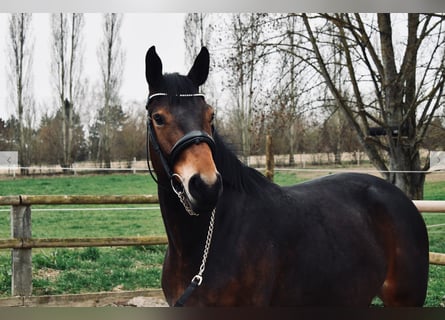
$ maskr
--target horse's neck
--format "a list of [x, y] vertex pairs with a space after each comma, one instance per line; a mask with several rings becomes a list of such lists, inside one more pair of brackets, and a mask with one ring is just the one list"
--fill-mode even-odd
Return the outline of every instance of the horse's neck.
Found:
[[243, 164], [234, 153], [226, 145], [221, 137], [216, 132], [214, 137], [216, 146], [215, 164], [223, 179], [223, 186], [224, 190], [231, 188], [240, 192], [261, 195], [263, 192], [265, 187], [272, 185], [261, 173]]
[[[169, 242], [171, 248], [181, 253], [185, 252], [190, 253], [197, 250], [201, 251], [204, 245], [210, 220], [211, 213], [206, 215], [202, 214], [198, 217], [189, 215], [185, 210], [174, 192], [169, 187], [159, 187], [159, 196], [162, 214]], [[240, 162], [234, 153], [229, 150], [219, 136], [216, 133], [214, 137], [216, 144], [215, 164], [223, 179], [223, 194], [219, 201], [224, 201], [225, 194], [237, 194], [237, 197], [242, 193], [264, 197], [264, 187], [270, 184], [261, 173], [247, 167]], [[167, 186], [171, 185], [168, 180], [164, 181], [160, 180], [160, 184]], [[216, 212], [217, 220], [221, 218], [222, 212]]]
[[175, 194], [167, 190], [159, 190], [159, 196], [162, 215], [170, 247], [181, 254], [192, 252], [197, 248], [201, 249], [203, 247], [207, 230], [210, 215], [190, 216], [186, 211]]

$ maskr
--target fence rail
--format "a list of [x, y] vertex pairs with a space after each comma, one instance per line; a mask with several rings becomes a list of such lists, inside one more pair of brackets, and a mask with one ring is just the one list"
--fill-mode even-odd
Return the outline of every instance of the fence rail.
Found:
[[437, 213], [445, 213], [445, 201], [441, 201], [435, 200], [436, 201], [428, 200], [415, 200], [413, 201], [417, 208], [420, 212]]
[[0, 205], [25, 205], [23, 206], [32, 205], [53, 205], [60, 204], [58, 205], [77, 204], [158, 204], [159, 202], [158, 197], [154, 195], [100, 195], [96, 196], [90, 195], [18, 195], [16, 196], [0, 196]]
[[[167, 238], [163, 236], [114, 237], [102, 238], [32, 238], [31, 223], [31, 205], [68, 205], [73, 204], [77, 205], [92, 204], [155, 204], [159, 203], [157, 196], [151, 195], [105, 195], [101, 196], [81, 195], [19, 195], [15, 196], [0, 196], [0, 205], [11, 205], [11, 239], [0, 239], [0, 249], [12, 249], [12, 281], [11, 286], [12, 296], [32, 296], [32, 248], [49, 248], [119, 246], [129, 246], [148, 245], [167, 244]], [[421, 212], [440, 212], [445, 213], [445, 201], [414, 201], [414, 203]], [[445, 265], [445, 254], [430, 252], [430, 264]]]
[[94, 238], [50, 238], [28, 239], [0, 239], [0, 249], [22, 249], [45, 248], [67, 248], [90, 247], [102, 247], [125, 246], [156, 245], [168, 244], [167, 236], [139, 236], [138, 237]]

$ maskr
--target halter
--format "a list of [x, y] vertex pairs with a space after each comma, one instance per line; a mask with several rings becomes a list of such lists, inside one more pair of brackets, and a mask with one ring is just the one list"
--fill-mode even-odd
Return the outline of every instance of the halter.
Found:
[[[213, 138], [207, 132], [200, 130], [194, 130], [187, 133], [174, 144], [167, 157], [164, 154], [158, 142], [151, 118], [151, 114], [149, 114], [147, 121], [147, 162], [150, 173], [155, 182], [159, 185], [158, 181], [153, 174], [149, 161], [149, 139], [152, 142], [153, 148], [160, 158], [163, 168], [169, 179], [171, 182], [174, 175], [172, 168], [178, 157], [182, 151], [191, 145], [205, 142], [210, 148], [213, 155], [215, 152], [216, 146]], [[148, 96], [146, 107], [148, 111], [148, 106], [153, 98], [161, 96], [170, 96], [166, 93], [156, 93]], [[205, 95], [200, 93], [194, 94], [178, 94], [177, 97], [201, 97], [205, 98]], [[177, 192], [172, 183], [173, 190], [177, 193]]]

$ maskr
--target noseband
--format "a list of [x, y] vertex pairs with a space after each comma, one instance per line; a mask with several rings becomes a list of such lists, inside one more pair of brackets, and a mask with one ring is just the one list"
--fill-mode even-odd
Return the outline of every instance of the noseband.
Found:
[[[168, 155], [164, 155], [160, 146], [154, 130], [150, 113], [147, 120], [147, 150], [148, 154], [147, 159], [149, 158], [149, 149], [148, 144], [150, 139], [154, 150], [158, 154], [165, 172], [170, 180], [175, 176], [172, 168], [181, 152], [193, 144], [206, 143], [210, 148], [213, 155], [214, 155], [216, 147], [214, 139], [207, 132], [200, 130], [194, 130], [187, 133], [174, 144]], [[151, 99], [158, 96], [168, 96], [168, 93], [157, 93], [149, 96], [146, 107], [147, 109]], [[206, 97], [202, 94], [178, 94], [177, 97]], [[151, 169], [150, 164], [148, 164], [150, 173], [153, 179], [159, 184], [158, 180], [154, 176]]]
[[211, 150], [212, 154], [216, 153], [215, 152], [215, 143], [213, 139], [210, 135], [203, 131], [196, 130], [187, 133], [183, 137], [178, 140], [172, 148], [170, 154], [170, 165], [172, 166], [176, 161], [180, 153], [185, 149], [191, 145], [196, 144], [203, 142], [207, 143]]

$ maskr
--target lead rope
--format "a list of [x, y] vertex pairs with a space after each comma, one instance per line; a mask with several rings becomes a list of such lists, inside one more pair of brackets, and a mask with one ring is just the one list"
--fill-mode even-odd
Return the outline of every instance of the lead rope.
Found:
[[170, 181], [172, 189], [178, 197], [180, 201], [187, 213], [191, 216], [199, 216], [199, 214], [195, 213], [186, 195], [185, 190], [182, 184], [182, 182], [181, 183], [182, 188], [180, 190], [174, 183], [174, 179], [178, 179], [178, 181], [182, 181], [182, 177], [178, 174], [174, 173], [172, 176]]
[[204, 249], [202, 260], [199, 270], [198, 274], [193, 277], [189, 285], [186, 289], [182, 295], [177, 301], [174, 306], [177, 307], [183, 307], [185, 303], [190, 296], [196, 288], [200, 286], [203, 280], [203, 274], [205, 270], [206, 264], [211, 243], [214, 226], [215, 217], [215, 213], [216, 209], [213, 209], [211, 216]]

